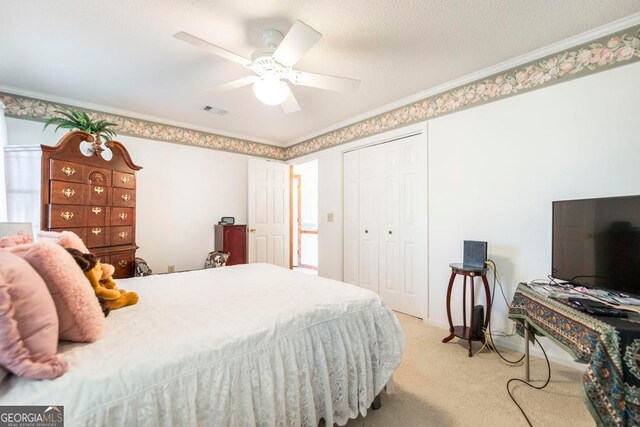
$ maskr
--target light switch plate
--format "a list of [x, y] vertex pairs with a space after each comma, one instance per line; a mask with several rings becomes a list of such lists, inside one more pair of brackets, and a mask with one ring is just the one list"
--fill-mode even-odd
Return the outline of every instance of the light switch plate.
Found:
[[327, 221], [330, 222], [334, 222], [334, 214], [332, 213], [328, 213], [327, 216]]

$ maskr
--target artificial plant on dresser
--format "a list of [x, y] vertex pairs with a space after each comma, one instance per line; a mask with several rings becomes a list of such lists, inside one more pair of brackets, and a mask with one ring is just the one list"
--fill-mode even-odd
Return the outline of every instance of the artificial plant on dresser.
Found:
[[125, 147], [119, 142], [111, 140], [103, 141], [103, 135], [97, 134], [95, 137], [84, 131], [78, 130], [67, 133], [54, 147], [42, 145], [41, 229], [55, 231], [72, 230], [83, 239], [87, 247], [104, 262], [114, 265], [116, 278], [132, 277], [134, 273], [134, 261], [136, 248], [136, 172], [143, 168], [134, 163]]

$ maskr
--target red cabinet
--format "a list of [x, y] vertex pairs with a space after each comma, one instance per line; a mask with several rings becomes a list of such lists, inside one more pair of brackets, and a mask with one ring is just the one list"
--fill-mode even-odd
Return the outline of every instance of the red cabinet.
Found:
[[230, 257], [227, 261], [226, 265], [247, 264], [247, 229], [246, 225], [215, 225], [215, 250], [230, 253]]

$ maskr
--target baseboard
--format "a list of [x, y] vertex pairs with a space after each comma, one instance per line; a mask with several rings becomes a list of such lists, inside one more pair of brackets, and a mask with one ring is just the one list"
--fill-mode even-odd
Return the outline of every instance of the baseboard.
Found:
[[[581, 371], [585, 370], [586, 365], [581, 363], [575, 362], [568, 353], [551, 341], [545, 338], [541, 339], [550, 361], [567, 367]], [[517, 354], [522, 354], [524, 350], [524, 339], [517, 335], [512, 337], [493, 337], [493, 341], [497, 345], [499, 349], [506, 349]], [[448, 323], [429, 319], [423, 319], [424, 323], [448, 331], [449, 327]], [[530, 357], [537, 358], [543, 359], [544, 355], [537, 345], [530, 345]]]

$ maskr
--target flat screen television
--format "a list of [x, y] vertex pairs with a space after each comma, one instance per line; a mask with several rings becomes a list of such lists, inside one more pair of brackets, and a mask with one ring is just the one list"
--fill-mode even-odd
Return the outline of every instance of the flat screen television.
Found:
[[561, 201], [553, 202], [552, 277], [586, 286], [629, 294], [640, 295], [640, 196], [620, 197]]

